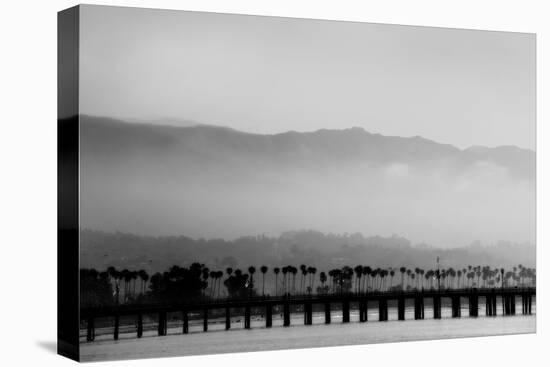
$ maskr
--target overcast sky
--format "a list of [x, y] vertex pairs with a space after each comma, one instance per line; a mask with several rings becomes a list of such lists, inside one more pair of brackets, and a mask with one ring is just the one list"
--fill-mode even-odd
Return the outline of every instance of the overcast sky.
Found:
[[254, 133], [276, 133], [290, 130], [309, 131], [324, 128], [340, 129], [355, 126], [386, 135], [413, 136], [417, 135], [463, 148], [473, 145], [513, 145], [535, 149], [535, 35], [528, 34], [477, 31], [264, 17], [129, 8], [84, 6], [81, 15], [81, 67], [80, 100], [82, 113], [112, 117], [151, 120], [171, 118], [225, 126]]

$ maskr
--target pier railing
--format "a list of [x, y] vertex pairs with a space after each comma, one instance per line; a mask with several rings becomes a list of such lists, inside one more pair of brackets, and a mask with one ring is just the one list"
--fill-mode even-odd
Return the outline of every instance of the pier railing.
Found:
[[190, 302], [179, 302], [151, 304], [130, 304], [80, 309], [80, 318], [87, 323], [87, 341], [95, 340], [95, 319], [103, 317], [114, 317], [114, 340], [118, 339], [119, 329], [119, 317], [124, 316], [135, 316], [137, 338], [143, 336], [143, 314], [158, 314], [158, 335], [166, 335], [167, 327], [167, 313], [182, 312], [183, 325], [182, 332], [186, 334], [189, 330], [189, 313], [194, 312], [202, 312], [203, 330], [208, 331], [208, 313], [212, 310], [222, 310], [225, 314], [225, 329], [231, 328], [231, 309], [244, 309], [244, 328], [250, 328], [251, 308], [264, 310], [265, 327], [272, 327], [273, 306], [283, 307], [283, 326], [290, 326], [290, 305], [302, 305], [305, 325], [312, 325], [313, 304], [324, 304], [325, 323], [331, 323], [331, 304], [341, 304], [343, 322], [350, 322], [350, 303], [357, 303], [359, 310], [359, 322], [367, 321], [368, 301], [378, 302], [378, 320], [388, 321], [388, 301], [397, 301], [398, 320], [405, 320], [405, 304], [407, 299], [414, 300], [414, 319], [424, 319], [424, 299], [432, 299], [434, 320], [441, 318], [442, 298], [451, 299], [452, 317], [461, 317], [463, 298], [467, 300], [470, 317], [477, 317], [480, 297], [484, 299], [486, 316], [497, 316], [497, 299], [501, 299], [502, 315], [516, 315], [516, 296], [522, 299], [522, 314], [531, 314], [532, 306], [532, 298], [536, 293], [536, 288], [467, 288], [463, 289], [391, 291], [379, 292], [343, 293], [319, 295], [286, 295], [274, 297], [264, 296], [235, 299], [229, 298]]

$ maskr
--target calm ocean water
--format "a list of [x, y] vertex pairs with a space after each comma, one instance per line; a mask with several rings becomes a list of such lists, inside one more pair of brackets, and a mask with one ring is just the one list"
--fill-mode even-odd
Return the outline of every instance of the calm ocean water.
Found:
[[[154, 323], [148, 326], [142, 339], [136, 339], [133, 325], [122, 329], [133, 332], [122, 333], [118, 341], [113, 341], [111, 328], [98, 329], [96, 341], [90, 343], [84, 342], [80, 344], [82, 361], [91, 361], [158, 357], [167, 356], [206, 354], [300, 348], [407, 341], [475, 336], [533, 333], [536, 329], [535, 306], [531, 316], [516, 315], [512, 316], [485, 317], [484, 305], [480, 304], [480, 318], [468, 318], [468, 308], [462, 308], [462, 318], [452, 319], [449, 307], [442, 307], [442, 320], [432, 320], [433, 310], [427, 305], [424, 320], [414, 320], [413, 307], [406, 307], [406, 321], [397, 321], [397, 310], [391, 306], [388, 314], [389, 322], [378, 322], [378, 313], [373, 304], [369, 310], [367, 323], [358, 323], [359, 317], [357, 310], [352, 310], [350, 323], [343, 324], [341, 311], [332, 311], [332, 324], [324, 325], [324, 313], [320, 312], [314, 313], [313, 326], [303, 326], [303, 314], [292, 314], [291, 327], [283, 328], [280, 314], [273, 314], [273, 329], [264, 329], [264, 320], [259, 316], [253, 317], [250, 330], [244, 329], [244, 318], [240, 316], [232, 317], [231, 330], [225, 332], [223, 319], [209, 319], [209, 332], [202, 332], [202, 320], [195, 320], [190, 323], [190, 334], [181, 335], [181, 323], [177, 321], [169, 322], [168, 336], [157, 337]], [[521, 313], [521, 303], [515, 311]], [[498, 306], [499, 314], [502, 309]]]

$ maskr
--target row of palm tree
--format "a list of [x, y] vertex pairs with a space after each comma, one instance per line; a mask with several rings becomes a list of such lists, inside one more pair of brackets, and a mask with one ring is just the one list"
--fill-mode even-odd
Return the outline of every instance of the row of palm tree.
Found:
[[[289, 294], [311, 294], [315, 288], [317, 293], [346, 292], [364, 293], [370, 291], [437, 289], [451, 289], [477, 287], [484, 288], [523, 286], [534, 286], [536, 281], [535, 269], [529, 268], [519, 265], [506, 273], [503, 268], [492, 268], [488, 266], [470, 266], [457, 270], [451, 267], [446, 269], [426, 270], [419, 268], [409, 269], [405, 267], [385, 269], [359, 265], [353, 268], [346, 266], [319, 273], [320, 286], [315, 287], [317, 268], [302, 264], [299, 268], [292, 265], [273, 268], [275, 288], [274, 295]], [[269, 268], [265, 265], [260, 268], [262, 275], [262, 295], [266, 295], [265, 288], [265, 281]], [[401, 284], [394, 282], [394, 278], [399, 272], [401, 276]], [[249, 273], [252, 280], [255, 267], [249, 267]], [[299, 288], [295, 287], [298, 274], [300, 274]]]
[[[510, 271], [504, 272], [504, 269], [492, 268], [488, 266], [474, 266], [470, 265], [462, 269], [456, 270], [452, 268], [433, 270], [426, 270], [419, 268], [409, 269], [405, 267], [384, 269], [358, 265], [353, 268], [346, 266], [319, 273], [320, 286], [315, 288], [317, 268], [303, 264], [298, 267], [291, 265], [273, 268], [275, 295], [288, 294], [292, 295], [305, 294], [312, 294], [314, 290], [319, 294], [350, 292], [361, 293], [372, 291], [436, 289], [451, 289], [475, 287], [479, 288], [519, 286], [534, 286], [536, 278], [535, 270], [518, 265]], [[220, 297], [219, 280], [223, 275], [223, 271], [209, 272], [212, 279], [211, 286], [213, 290], [210, 295]], [[264, 265], [259, 268], [262, 275], [262, 295], [266, 296], [265, 283], [269, 268]], [[255, 266], [248, 267], [249, 284], [254, 284]], [[400, 273], [401, 282], [396, 284], [393, 278]], [[226, 273], [229, 278], [233, 272], [233, 268], [227, 268]], [[299, 274], [299, 288], [295, 285]], [[216, 283], [218, 286], [216, 294]]]
[[[470, 288], [520, 287], [534, 286], [536, 282], [536, 270], [519, 265], [507, 271], [503, 268], [492, 268], [488, 266], [474, 266], [470, 265], [458, 270], [452, 267], [442, 269], [400, 268], [374, 268], [364, 265], [348, 266], [332, 269], [327, 272], [321, 271], [316, 280], [317, 268], [303, 264], [298, 267], [291, 265], [280, 267], [273, 267], [274, 283], [274, 295], [299, 295], [310, 294], [349, 293], [363, 294], [369, 292], [396, 290], [447, 289]], [[212, 299], [220, 298], [222, 294], [221, 287], [222, 281], [226, 288], [225, 294], [229, 295], [230, 286], [235, 294], [256, 294], [254, 276], [257, 269], [253, 266], [248, 267], [247, 272], [229, 267], [224, 270], [212, 270], [202, 265], [201, 271], [204, 287], [201, 294]], [[140, 294], [146, 294], [149, 276], [145, 270], [131, 271], [127, 269], [120, 271], [110, 266], [105, 272], [98, 273], [98, 276], [109, 279], [115, 290], [115, 299], [119, 302], [120, 287], [123, 286], [122, 294], [124, 303], [134, 299]], [[266, 292], [266, 279], [270, 269], [264, 265], [259, 268], [262, 275], [261, 296], [272, 295]], [[138, 291], [136, 289], [138, 281], [140, 281]]]
[[140, 280], [139, 294], [144, 294], [147, 289], [147, 283], [150, 277], [146, 271], [142, 269], [141, 270], [133, 271], [126, 269], [120, 271], [111, 265], [105, 272], [102, 272], [103, 276], [109, 279], [114, 286], [115, 292], [115, 299], [117, 303], [120, 302], [120, 287], [122, 282], [124, 287], [122, 296], [125, 303], [130, 299], [135, 299], [137, 296], [136, 288], [137, 280]]

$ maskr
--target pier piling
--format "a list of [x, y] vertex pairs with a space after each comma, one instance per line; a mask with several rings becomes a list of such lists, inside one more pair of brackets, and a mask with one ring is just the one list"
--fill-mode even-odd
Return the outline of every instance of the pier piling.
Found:
[[367, 301], [365, 300], [361, 300], [359, 303], [359, 321], [362, 322], [366, 322], [368, 318], [368, 308]]
[[401, 296], [400, 296], [397, 301], [398, 316], [398, 320], [402, 320], [401, 321], [405, 320], [405, 297]]
[[158, 315], [158, 334], [159, 336], [163, 336], [166, 335], [167, 323], [167, 315], [166, 311], [160, 311]]
[[312, 322], [313, 306], [311, 302], [308, 302], [304, 304], [304, 308], [305, 314], [304, 312], [305, 320], [305, 325], [312, 325]]
[[[424, 300], [423, 296], [419, 295], [420, 296], [415, 296], [414, 301], [414, 314], [415, 320], [419, 320], [424, 319]], [[437, 302], [434, 296], [434, 318], [437, 318], [440, 306], [437, 306]]]
[[114, 340], [118, 340], [119, 336], [119, 317], [120, 316], [116, 315], [114, 317], [114, 332], [113, 334]]
[[183, 313], [183, 328], [182, 332], [185, 334], [187, 334], [189, 330], [188, 314], [187, 310], [184, 310]]
[[140, 338], [142, 337], [143, 333], [143, 318], [142, 313], [138, 313], [137, 318], [137, 337]]
[[95, 332], [94, 319], [93, 317], [89, 317], [87, 321], [87, 341], [93, 341], [95, 338]]
[[490, 294], [486, 296], [486, 315], [489, 316], [496, 316], [496, 304], [497, 302], [496, 295], [492, 294]]
[[503, 295], [502, 298], [502, 302], [503, 314], [506, 315], [510, 315], [510, 297]]
[[325, 324], [330, 324], [331, 322], [331, 306], [330, 302], [326, 302], [324, 305], [325, 313]]
[[245, 315], [244, 328], [246, 329], [250, 329], [251, 319], [251, 310], [250, 306], [247, 305], [245, 308]]
[[265, 309], [266, 327], [267, 328], [273, 327], [272, 326], [272, 306], [271, 304], [267, 304]]
[[473, 294], [469, 296], [469, 316], [472, 317], [477, 317], [478, 315], [478, 296], [475, 294]]
[[433, 297], [433, 307], [434, 319], [441, 319], [441, 297], [438, 295], [437, 295]]
[[287, 327], [290, 326], [290, 306], [288, 302], [285, 302], [283, 308], [283, 326]]
[[342, 303], [343, 320], [342, 318], [343, 323], [348, 323], [350, 320], [350, 304], [349, 300], [344, 300]]
[[379, 321], [387, 321], [388, 319], [388, 310], [387, 299], [383, 298], [379, 300]]
[[507, 315], [515, 315], [515, 296], [516, 295], [512, 294], [511, 295], [507, 295], [503, 296], [504, 310], [504, 314]]
[[460, 296], [454, 296], [451, 298], [452, 312], [452, 316], [453, 318], [457, 318], [461, 317], [461, 303]]
[[229, 330], [231, 326], [231, 322], [230, 309], [231, 308], [227, 307], [225, 309], [225, 329], [228, 330]]

